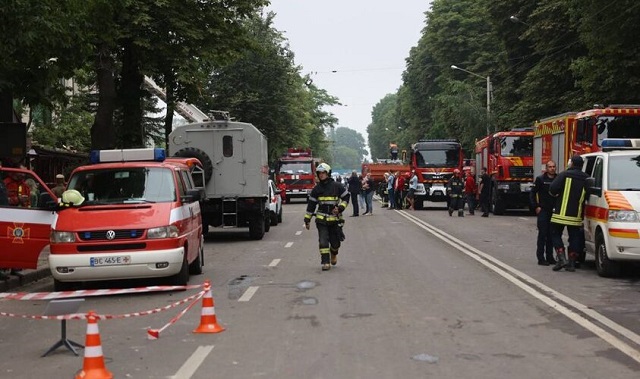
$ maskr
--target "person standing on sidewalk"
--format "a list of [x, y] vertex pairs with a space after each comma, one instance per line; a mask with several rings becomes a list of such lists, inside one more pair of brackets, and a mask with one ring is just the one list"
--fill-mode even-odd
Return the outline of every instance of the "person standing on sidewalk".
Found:
[[[557, 175], [550, 185], [549, 190], [550, 195], [555, 198], [555, 204], [551, 218], [551, 230], [554, 248], [557, 255], [557, 262], [552, 271], [558, 271], [565, 267], [567, 271], [575, 271], [575, 263], [578, 257], [581, 246], [580, 235], [583, 226], [584, 208], [588, 175], [582, 171], [584, 160], [579, 156], [574, 156], [571, 160], [571, 165], [568, 169]], [[568, 262], [565, 253], [562, 235], [566, 225], [569, 237]]]
[[312, 190], [308, 200], [304, 221], [305, 228], [309, 230], [312, 216], [315, 215], [319, 239], [319, 248], [321, 260], [321, 266], [323, 271], [329, 270], [332, 265], [337, 265], [337, 255], [343, 238], [341, 224], [343, 220], [341, 215], [348, 205], [350, 195], [343, 185], [334, 181], [331, 177], [331, 167], [325, 163], [321, 163], [316, 167], [316, 172], [319, 182]]
[[394, 188], [396, 177], [393, 171], [390, 171], [389, 175], [387, 179], [387, 189], [389, 202], [388, 209], [395, 209], [396, 205], [395, 200], [396, 200], [395, 193], [395, 188]]
[[348, 186], [348, 190], [350, 194], [353, 211], [351, 217], [359, 217], [359, 203], [358, 198], [361, 192], [361, 181], [358, 175], [356, 170], [353, 170], [351, 176], [349, 177], [347, 182]]
[[375, 184], [372, 178], [370, 173], [367, 173], [363, 181], [363, 185], [364, 195], [366, 206], [366, 212], [362, 215], [372, 215], [373, 211], [373, 196], [375, 189]]
[[549, 194], [549, 188], [551, 184], [556, 177], [556, 164], [552, 159], [546, 163], [546, 172], [536, 177], [534, 184], [530, 193], [530, 201], [532, 209], [534, 209], [537, 216], [537, 227], [538, 231], [537, 240], [537, 248], [536, 253], [538, 265], [546, 266], [557, 263], [553, 256], [553, 243], [551, 235], [551, 218], [555, 201], [555, 198]]
[[415, 170], [412, 170], [411, 175], [411, 177], [409, 181], [409, 187], [407, 195], [407, 198], [409, 202], [409, 210], [415, 210], [414, 206], [415, 200], [415, 192], [417, 189], [418, 179]]

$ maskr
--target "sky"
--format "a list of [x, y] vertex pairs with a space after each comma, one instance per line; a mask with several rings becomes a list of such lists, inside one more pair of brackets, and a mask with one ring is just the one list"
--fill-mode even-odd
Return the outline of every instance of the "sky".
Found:
[[266, 9], [275, 13], [274, 27], [283, 33], [290, 45], [290, 49], [295, 55], [295, 64], [302, 66], [301, 75], [309, 73], [316, 86], [339, 98], [341, 105], [326, 108], [340, 120], [337, 126], [349, 128], [361, 133], [366, 143], [367, 139], [366, 127], [371, 123], [371, 110], [385, 95], [396, 92], [402, 82], [402, 73], [406, 66], [405, 61], [412, 47], [417, 45], [424, 25], [425, 13], [430, 7], [430, 0], [271, 0], [271, 5]]

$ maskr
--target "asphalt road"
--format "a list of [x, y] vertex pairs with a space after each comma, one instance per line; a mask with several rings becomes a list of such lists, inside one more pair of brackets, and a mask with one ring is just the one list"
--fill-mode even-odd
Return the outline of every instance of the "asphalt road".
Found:
[[[146, 328], [160, 329], [183, 309], [184, 305], [146, 316], [100, 321], [99, 326], [106, 366], [117, 377], [140, 378], [393, 378], [543, 378], [637, 378], [640, 371], [640, 315], [639, 270], [629, 270], [622, 279], [600, 279], [589, 262], [574, 273], [552, 271], [535, 263], [535, 219], [525, 213], [483, 218], [476, 216], [450, 217], [439, 203], [422, 211], [398, 211], [375, 208], [373, 215], [347, 219], [346, 238], [340, 251], [338, 265], [328, 272], [321, 272], [315, 228], [302, 230], [304, 203], [285, 204], [284, 222], [267, 233], [262, 241], [249, 241], [239, 232], [214, 233], [206, 241], [205, 274], [191, 278], [192, 285], [211, 279], [217, 319], [227, 330], [217, 334], [192, 334], [192, 330], [200, 323], [200, 303], [163, 331], [157, 341], [146, 340]], [[3, 317], [0, 326], [0, 376], [14, 378], [69, 377], [82, 367], [83, 358], [61, 348], [45, 358], [39, 357], [60, 338], [60, 321]], [[180, 292], [87, 297], [79, 311], [94, 310], [100, 314], [121, 315], [164, 307], [198, 292], [193, 290]], [[1, 300], [0, 311], [28, 315], [41, 315], [47, 302]], [[68, 338], [84, 344], [86, 321], [69, 320]], [[50, 279], [19, 289], [26, 292], [53, 291]], [[125, 285], [151, 285], [137, 282]], [[109, 289], [118, 283], [106, 283]]]

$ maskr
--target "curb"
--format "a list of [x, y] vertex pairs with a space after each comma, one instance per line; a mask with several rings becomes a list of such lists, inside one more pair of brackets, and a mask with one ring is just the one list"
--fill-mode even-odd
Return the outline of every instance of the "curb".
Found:
[[48, 265], [47, 267], [39, 268], [34, 270], [28, 269], [23, 270], [19, 275], [10, 274], [8, 279], [4, 280], [0, 280], [0, 292], [7, 292], [13, 289], [24, 286], [26, 285], [51, 276], [51, 274]]
[[12, 274], [5, 280], [0, 280], [0, 292], [6, 292], [19, 287], [50, 277], [51, 273], [48, 263], [49, 248], [46, 248], [39, 256], [37, 267], [36, 269], [25, 269], [20, 271], [18, 275]]

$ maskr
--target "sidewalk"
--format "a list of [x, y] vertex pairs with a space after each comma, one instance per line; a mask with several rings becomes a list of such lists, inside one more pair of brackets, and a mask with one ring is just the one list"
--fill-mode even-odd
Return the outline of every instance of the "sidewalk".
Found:
[[40, 256], [38, 262], [37, 269], [25, 269], [21, 271], [16, 275], [10, 274], [6, 279], [4, 278], [0, 279], [0, 292], [8, 292], [14, 289], [25, 285], [51, 276], [48, 264], [48, 258], [49, 252], [47, 248]]

